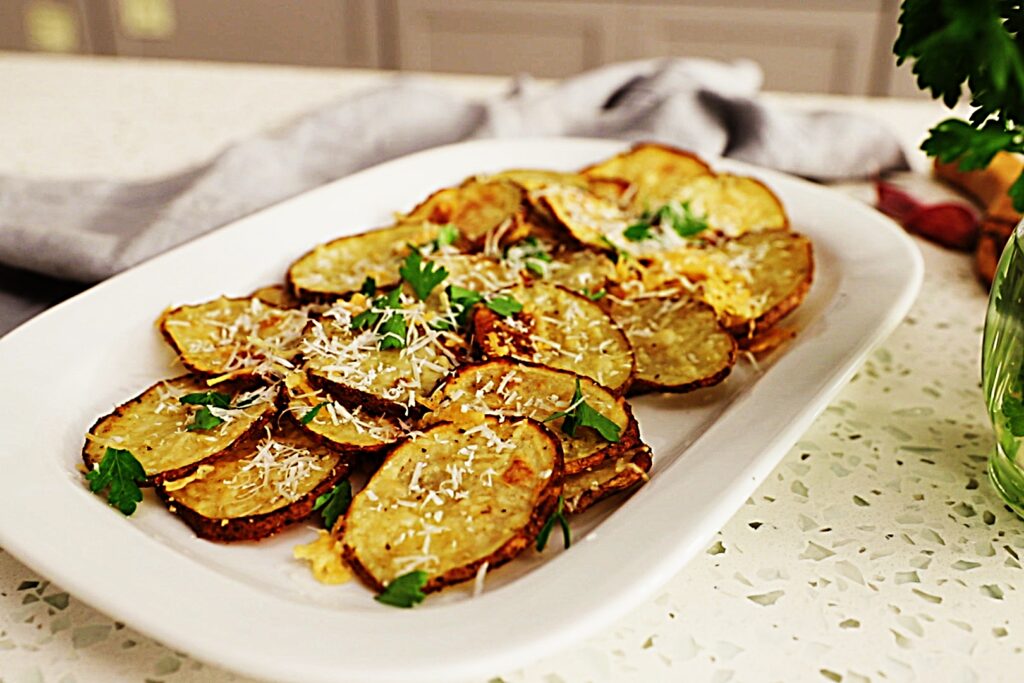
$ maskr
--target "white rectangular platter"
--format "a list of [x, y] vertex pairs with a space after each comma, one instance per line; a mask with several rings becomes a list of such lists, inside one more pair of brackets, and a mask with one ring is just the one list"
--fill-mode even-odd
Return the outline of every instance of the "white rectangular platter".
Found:
[[572, 522], [576, 542], [568, 552], [551, 545], [542, 556], [533, 551], [487, 576], [485, 592], [474, 598], [469, 589], [449, 589], [409, 611], [380, 606], [358, 582], [333, 587], [316, 584], [303, 564], [291, 558], [291, 548], [315, 537], [310, 528], [302, 525], [262, 544], [220, 545], [199, 540], [149, 494], [134, 517], [126, 519], [85, 488], [78, 467], [83, 436], [95, 419], [156, 381], [180, 373], [152, 324], [166, 306], [246, 293], [280, 279], [291, 261], [319, 242], [389, 223], [394, 211], [409, 209], [431, 192], [475, 174], [511, 168], [575, 169], [621, 151], [622, 143], [577, 139], [474, 141], [423, 152], [375, 167], [264, 210], [138, 266], [52, 309], [0, 340], [0, 374], [7, 390], [0, 393], [0, 545], [83, 600], [167, 644], [209, 661], [256, 677], [310, 682], [484, 679], [564, 647], [602, 627], [654, 592], [698, 552], [759, 484], [855, 371], [867, 352], [898, 325], [916, 296], [924, 269], [915, 245], [895, 224], [861, 203], [798, 179], [726, 161], [712, 164], [717, 169], [760, 177], [782, 198], [794, 229], [812, 238], [817, 276], [806, 302], [788, 321], [800, 334], [755, 367], [743, 361], [723, 385], [684, 396], [652, 396], [634, 400], [643, 435], [655, 453], [651, 480], [627, 500], [606, 501]]

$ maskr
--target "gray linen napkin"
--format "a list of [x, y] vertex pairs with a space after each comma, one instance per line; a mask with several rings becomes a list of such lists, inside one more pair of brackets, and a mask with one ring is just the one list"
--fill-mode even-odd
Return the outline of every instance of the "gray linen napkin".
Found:
[[[728, 64], [699, 60], [668, 59], [615, 64], [576, 76], [546, 88], [522, 78], [507, 97], [482, 102], [457, 97], [425, 81], [399, 77], [389, 85], [348, 98], [308, 114], [282, 128], [232, 145], [203, 165], [154, 182], [42, 181], [0, 176], [0, 264], [78, 282], [96, 282], [196, 236], [286, 198], [371, 165], [423, 149], [469, 138], [564, 135], [660, 141], [691, 149], [708, 156], [724, 155], [820, 180], [863, 177], [908, 167], [895, 135], [873, 121], [838, 113], [799, 113], [768, 106], [757, 100], [762, 74], [755, 64], [743, 61]], [[29, 303], [11, 277], [0, 280], [0, 335], [32, 309], [49, 302]]]

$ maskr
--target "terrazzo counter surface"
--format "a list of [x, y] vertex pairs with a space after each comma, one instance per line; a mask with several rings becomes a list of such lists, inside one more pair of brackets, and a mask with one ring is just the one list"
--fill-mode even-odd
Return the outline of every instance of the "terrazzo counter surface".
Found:
[[[1004, 508], [986, 478], [985, 463], [992, 441], [983, 408], [978, 362], [985, 297], [966, 256], [919, 242], [927, 264], [924, 288], [909, 317], [867, 360], [860, 371], [703, 553], [644, 604], [595, 637], [519, 671], [495, 671], [491, 682], [664, 681], [1016, 681], [1024, 670], [1023, 523]], [[37, 115], [49, 111], [46, 77], [53, 88], [92, 78], [99, 92], [113, 92], [143, 71], [158, 101], [138, 95], [156, 115], [176, 121], [193, 109], [202, 129], [183, 129], [184, 141], [150, 139], [138, 125], [117, 134], [112, 121], [94, 119], [76, 124], [89, 142], [53, 150], [54, 158], [0, 156], [0, 172], [60, 175], [96, 145], [109, 157], [148, 155], [150, 164], [134, 161], [111, 171], [124, 176], [195, 161], [231, 139], [228, 113], [242, 118], [239, 128], [254, 131], [322, 102], [325, 90], [345, 82], [345, 73], [254, 67], [189, 67], [173, 64], [97, 66], [88, 61], [0, 56], [0, 92], [22, 79], [24, 97], [35, 97], [35, 110], [19, 97], [18, 133], [26, 144], [54, 129], [70, 130], [68, 120]], [[216, 683], [244, 679], [172, 651], [97, 612], [0, 550], [0, 679], [1, 683], [148, 681]], [[208, 102], [174, 94], [198, 92], [237, 73], [234, 100], [271, 92], [287, 105], [256, 113], [227, 106], [229, 95], [210, 87]], [[912, 133], [916, 122], [942, 113], [908, 102], [901, 126]], [[471, 92], [494, 92], [502, 85], [494, 80], [452, 80]], [[869, 111], [898, 111], [897, 105], [858, 100], [849, 107]], [[93, 89], [82, 88], [69, 106], [84, 108]], [[133, 102], [130, 94], [118, 102], [127, 114]]]

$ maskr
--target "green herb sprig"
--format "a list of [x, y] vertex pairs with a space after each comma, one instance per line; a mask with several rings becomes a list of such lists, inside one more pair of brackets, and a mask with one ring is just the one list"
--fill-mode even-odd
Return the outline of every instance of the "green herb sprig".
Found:
[[617, 443], [620, 439], [621, 427], [589, 405], [584, 399], [579, 378], [577, 376], [575, 384], [575, 390], [569, 406], [566, 411], [557, 411], [542, 422], [546, 423], [564, 417], [560, 430], [574, 438], [579, 427], [588, 427], [596, 430], [608, 442]]
[[329, 492], [319, 495], [314, 503], [313, 510], [320, 510], [321, 518], [324, 528], [329, 530], [333, 528], [339, 517], [345, 514], [352, 500], [351, 483], [346, 479], [334, 487]]
[[546, 546], [556, 521], [560, 526], [562, 531], [564, 547], [566, 549], [570, 548], [571, 544], [571, 531], [566, 517], [564, 511], [564, 499], [561, 495], [558, 497], [556, 510], [550, 515], [541, 529], [536, 539], [536, 549], [538, 552], [543, 551]]
[[[920, 149], [946, 163], [958, 161], [962, 170], [984, 169], [999, 151], [1024, 153], [1024, 10], [1017, 0], [973, 0], [966, 2], [951, 0], [904, 0], [899, 18], [900, 32], [894, 46], [899, 65], [908, 59], [914, 61], [913, 71], [919, 87], [952, 108], [960, 101], [966, 86], [974, 110], [968, 120], [947, 119], [932, 129]], [[1023, 172], [1009, 189], [1015, 209], [1024, 213], [1024, 176]]]
[[90, 490], [94, 493], [100, 493], [106, 489], [108, 503], [126, 516], [132, 515], [143, 498], [139, 484], [145, 482], [146, 476], [144, 468], [129, 450], [117, 449], [108, 447], [98, 466], [89, 471], [86, 475]]
[[402, 279], [410, 285], [419, 300], [426, 300], [434, 288], [442, 282], [448, 276], [448, 272], [444, 267], [440, 267], [429, 261], [424, 261], [421, 253], [414, 249], [408, 255], [399, 270]]
[[426, 597], [422, 590], [428, 579], [427, 573], [421, 570], [416, 570], [398, 577], [389, 583], [383, 592], [375, 596], [375, 600], [384, 604], [404, 608], [409, 608], [423, 601]]

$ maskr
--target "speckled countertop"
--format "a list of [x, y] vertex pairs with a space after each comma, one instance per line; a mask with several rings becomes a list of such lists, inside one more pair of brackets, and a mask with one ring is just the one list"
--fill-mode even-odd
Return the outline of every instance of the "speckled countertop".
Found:
[[[599, 635], [517, 672], [494, 672], [496, 682], [638, 681], [1015, 681], [1024, 678], [1023, 522], [1004, 509], [985, 477], [985, 461], [992, 443], [980, 392], [978, 359], [985, 298], [966, 256], [920, 242], [927, 268], [923, 292], [905, 323], [871, 355], [857, 375], [721, 532], [714, 543], [648, 601]], [[109, 62], [0, 54], [0, 172], [46, 177], [91, 176], [148, 177], [204, 159], [226, 143], [380, 79], [379, 74], [282, 68]], [[240, 678], [164, 647], [91, 609], [0, 550], [0, 679], [3, 683], [147, 681], [219, 683]], [[943, 112], [930, 103], [836, 98], [779, 97], [796, 106], [830, 105], [886, 118], [912, 146]], [[442, 82], [467, 93], [498, 93], [505, 85], [499, 79], [449, 78]]]

